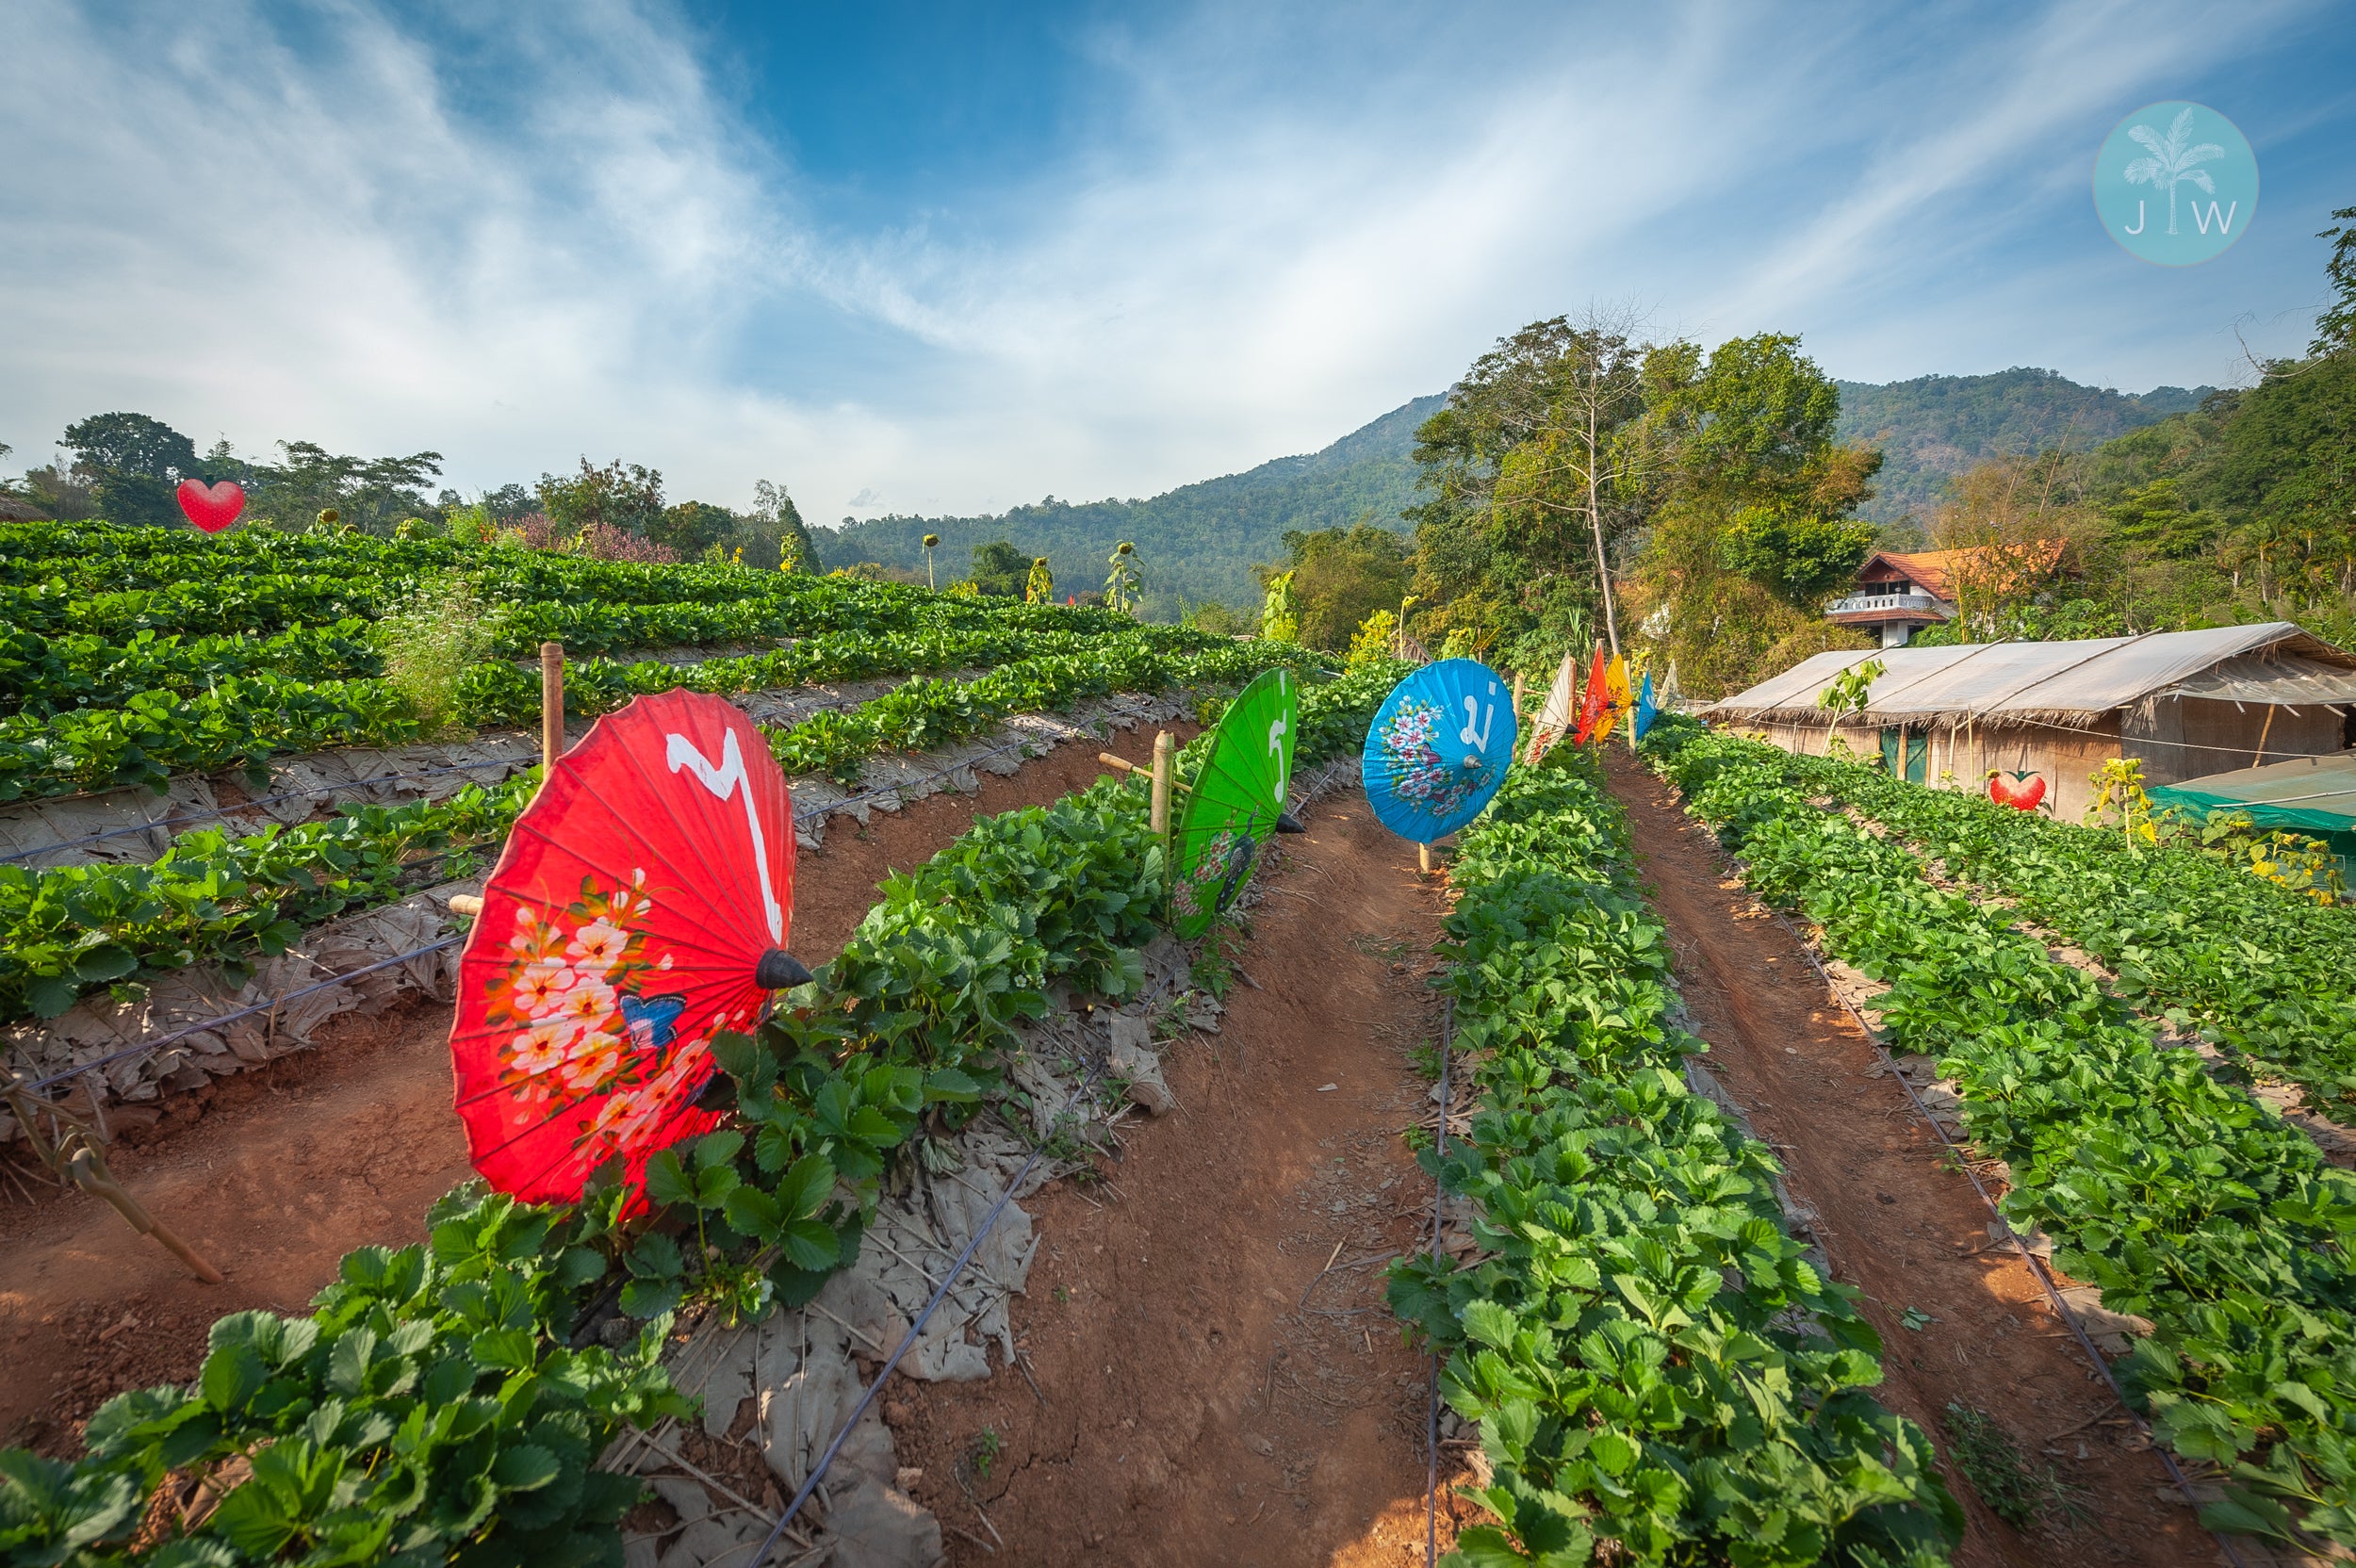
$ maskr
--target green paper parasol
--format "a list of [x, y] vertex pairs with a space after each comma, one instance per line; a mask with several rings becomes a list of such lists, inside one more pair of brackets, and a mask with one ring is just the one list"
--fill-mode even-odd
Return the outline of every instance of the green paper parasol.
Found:
[[1182, 939], [1200, 938], [1248, 879], [1258, 848], [1273, 831], [1297, 829], [1285, 812], [1298, 720], [1296, 685], [1289, 671], [1279, 669], [1263, 672], [1233, 700], [1213, 734], [1206, 758], [1187, 797], [1174, 836], [1171, 926]]

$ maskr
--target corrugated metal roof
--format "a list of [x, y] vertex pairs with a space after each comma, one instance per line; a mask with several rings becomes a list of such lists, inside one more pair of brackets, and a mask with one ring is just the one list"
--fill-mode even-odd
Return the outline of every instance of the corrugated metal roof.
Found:
[[2277, 703], [2356, 703], [2356, 659], [2285, 621], [2257, 625], [2104, 639], [1836, 651], [1820, 654], [1706, 710], [1710, 717], [1773, 722], [1822, 722], [1818, 697], [1841, 672], [1873, 659], [1883, 662], [1861, 719], [1888, 724], [2043, 723], [2082, 726], [2144, 698], [2166, 694]]

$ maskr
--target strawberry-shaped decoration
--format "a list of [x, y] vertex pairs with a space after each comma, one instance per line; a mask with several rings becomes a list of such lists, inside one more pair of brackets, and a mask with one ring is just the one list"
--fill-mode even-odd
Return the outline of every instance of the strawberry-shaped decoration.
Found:
[[179, 505], [193, 526], [209, 533], [219, 532], [236, 520], [242, 511], [246, 498], [241, 487], [234, 482], [224, 481], [209, 485], [192, 478], [181, 480], [175, 495]]
[[2047, 784], [2042, 776], [2026, 770], [2014, 770], [2009, 783], [2001, 770], [1991, 770], [1988, 778], [1988, 794], [1993, 801], [2025, 811], [2034, 810], [2045, 797]]

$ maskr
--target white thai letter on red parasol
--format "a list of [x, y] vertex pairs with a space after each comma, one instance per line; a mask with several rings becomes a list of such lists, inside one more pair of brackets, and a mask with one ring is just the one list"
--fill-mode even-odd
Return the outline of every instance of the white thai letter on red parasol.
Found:
[[683, 767], [689, 768], [715, 797], [726, 802], [733, 792], [742, 796], [772, 942], [783, 941], [783, 911], [773, 892], [764, 839], [737, 738], [732, 730], [725, 733], [720, 762], [716, 765], [702, 755], [686, 736], [677, 733], [666, 734], [666, 763], [675, 775]]

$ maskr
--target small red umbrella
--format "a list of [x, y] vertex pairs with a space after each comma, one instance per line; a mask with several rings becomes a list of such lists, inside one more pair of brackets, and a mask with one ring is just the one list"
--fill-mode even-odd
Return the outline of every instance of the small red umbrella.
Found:
[[726, 699], [677, 691], [635, 699], [559, 759], [516, 825], [490, 878], [461, 960], [451, 1044], [457, 1102], [475, 1168], [498, 1189], [535, 1202], [578, 1200], [591, 1172], [618, 1155], [627, 1185], [636, 1188], [649, 1154], [711, 1129], [722, 1114], [696, 1102], [716, 1074], [709, 1045], [714, 1033], [756, 1025], [776, 989], [807, 981], [809, 972], [786, 954], [795, 848], [789, 791], [760, 730]]

